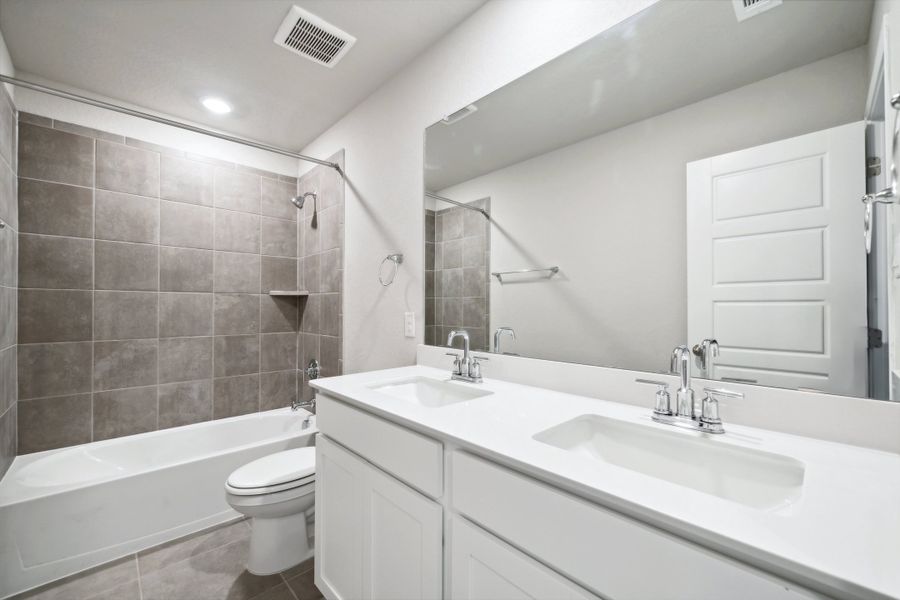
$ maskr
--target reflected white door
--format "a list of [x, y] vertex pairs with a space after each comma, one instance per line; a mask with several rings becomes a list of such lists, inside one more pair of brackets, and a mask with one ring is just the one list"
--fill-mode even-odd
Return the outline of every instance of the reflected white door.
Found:
[[865, 397], [867, 366], [866, 263], [862, 224], [865, 183], [864, 123], [859, 122], [689, 163], [687, 169], [688, 339], [692, 345], [709, 336], [718, 340], [721, 354], [713, 363], [712, 378], [749, 381], [772, 386], [813, 389]]

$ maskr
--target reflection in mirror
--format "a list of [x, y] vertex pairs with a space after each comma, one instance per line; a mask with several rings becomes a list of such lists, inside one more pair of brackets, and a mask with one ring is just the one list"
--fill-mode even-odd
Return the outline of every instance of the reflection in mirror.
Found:
[[[445, 345], [449, 330], [462, 327], [472, 332], [473, 348], [492, 351], [495, 331], [503, 353], [646, 371], [667, 371], [672, 348], [686, 343], [691, 350], [694, 376], [887, 399], [892, 396], [888, 293], [892, 260], [891, 208], [876, 206], [871, 253], [865, 252], [863, 194], [884, 188], [892, 157], [886, 152], [885, 115], [892, 111], [883, 78], [881, 28], [869, 0], [815, 0], [783, 3], [746, 19], [732, 2], [662, 0], [625, 22], [429, 127], [426, 133], [426, 344]], [[489, 208], [490, 218], [471, 208]]]

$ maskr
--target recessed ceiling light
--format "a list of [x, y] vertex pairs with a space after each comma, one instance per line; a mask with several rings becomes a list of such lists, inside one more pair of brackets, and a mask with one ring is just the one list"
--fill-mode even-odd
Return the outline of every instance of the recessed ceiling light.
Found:
[[216, 114], [226, 114], [232, 111], [232, 107], [227, 102], [220, 98], [214, 97], [204, 97], [200, 101], [206, 109]]

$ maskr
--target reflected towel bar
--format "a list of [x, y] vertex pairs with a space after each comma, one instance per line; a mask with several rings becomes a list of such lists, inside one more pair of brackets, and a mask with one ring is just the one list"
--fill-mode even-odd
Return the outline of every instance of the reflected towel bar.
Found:
[[524, 274], [547, 271], [548, 272], [547, 279], [551, 278], [560, 271], [558, 266], [550, 266], [552, 267], [524, 269], [501, 272], [492, 272], [491, 275], [497, 278], [500, 283], [503, 283], [503, 275], [520, 274]]

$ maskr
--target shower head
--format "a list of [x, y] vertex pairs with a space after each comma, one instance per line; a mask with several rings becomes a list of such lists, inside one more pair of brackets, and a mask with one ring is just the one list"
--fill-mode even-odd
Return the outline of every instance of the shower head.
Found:
[[300, 195], [292, 196], [291, 201], [298, 209], [302, 209], [305, 201], [307, 197], [312, 197], [314, 203], [318, 195], [314, 192], [307, 192]]

